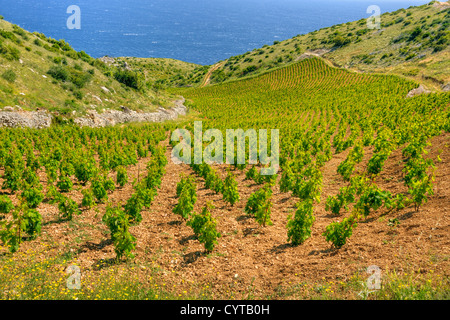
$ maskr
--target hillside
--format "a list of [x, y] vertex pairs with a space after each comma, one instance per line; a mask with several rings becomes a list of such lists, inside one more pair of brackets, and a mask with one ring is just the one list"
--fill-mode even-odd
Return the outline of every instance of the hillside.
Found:
[[132, 69], [145, 74], [146, 78], [154, 82], [157, 89], [169, 87], [177, 87], [195, 85], [199, 83], [203, 78], [209, 67], [167, 58], [144, 58], [122, 57], [116, 59], [118, 63], [127, 63]]
[[55, 40], [38, 33], [30, 33], [4, 20], [0, 20], [0, 106], [32, 111], [38, 108], [72, 117], [83, 115], [88, 110], [95, 110], [101, 113], [104, 109], [119, 110], [122, 105], [131, 110], [151, 111], [160, 106], [172, 106], [175, 98], [162, 91], [155, 89], [153, 78], [126, 69], [121, 66], [111, 66], [91, 57], [82, 51], [77, 53], [63, 40]]
[[309, 55], [321, 56], [333, 65], [359, 72], [395, 74], [424, 83], [429, 89], [441, 90], [450, 80], [450, 3], [431, 3], [427, 5], [402, 9], [381, 15], [381, 29], [371, 30], [367, 28], [367, 19], [346, 23], [325, 28], [283, 41], [276, 41], [270, 45], [227, 59], [221, 68], [212, 73], [211, 83], [218, 83], [261, 73], [291, 64]]

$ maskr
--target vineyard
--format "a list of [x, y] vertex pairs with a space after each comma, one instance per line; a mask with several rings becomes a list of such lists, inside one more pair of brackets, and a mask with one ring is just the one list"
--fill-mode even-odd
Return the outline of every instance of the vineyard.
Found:
[[[107, 298], [112, 295], [101, 285], [93, 285], [115, 271], [122, 276], [128, 273], [136, 286], [135, 298], [264, 298], [332, 295], [333, 290], [342, 290], [342, 296], [356, 298], [354, 276], [364, 274], [368, 266], [377, 265], [388, 274], [415, 272], [422, 278], [435, 271], [438, 277], [430, 279], [434, 289], [448, 291], [448, 185], [450, 121], [450, 93], [435, 93], [406, 98], [409, 91], [417, 87], [417, 83], [394, 76], [359, 74], [331, 67], [318, 58], [313, 58], [249, 79], [201, 88], [172, 89], [173, 93], [183, 95], [203, 123], [203, 128], [217, 128], [225, 135], [227, 129], [280, 129], [280, 171], [272, 176], [260, 175], [261, 164], [173, 164], [170, 153], [177, 142], [168, 140], [174, 130], [182, 127], [193, 131], [193, 121], [93, 129], [64, 126], [41, 130], [0, 128], [0, 182], [1, 186], [0, 207], [0, 290], [3, 298], [75, 298]], [[66, 292], [59, 272], [73, 264], [80, 265], [85, 275], [79, 292]], [[13, 261], [29, 271], [13, 270]], [[47, 279], [58, 279], [51, 282], [55, 290], [49, 290]], [[427, 297], [429, 287], [423, 287], [422, 297]], [[146, 297], [136, 293], [145, 286]], [[30, 288], [26, 297], [18, 289]], [[410, 298], [412, 290], [403, 294]]]

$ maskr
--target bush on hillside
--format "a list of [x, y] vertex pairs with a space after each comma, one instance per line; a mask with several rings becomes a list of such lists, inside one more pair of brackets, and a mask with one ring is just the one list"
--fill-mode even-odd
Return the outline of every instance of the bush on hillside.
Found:
[[1, 75], [3, 79], [7, 80], [7, 81], [12, 83], [16, 80], [17, 76], [11, 69], [10, 69], [6, 71]]
[[244, 76], [257, 70], [257, 66], [253, 65], [246, 67], [242, 72], [242, 76]]
[[136, 72], [128, 70], [118, 70], [115, 74], [114, 76], [117, 81], [129, 87], [133, 88], [137, 90], [141, 90], [144, 86], [144, 80], [142, 74], [140, 74]]
[[53, 66], [46, 72], [55, 79], [63, 81], [68, 81], [70, 77], [70, 73], [69, 72], [65, 67], [59, 66]]
[[16, 61], [20, 59], [20, 51], [16, 48], [12, 46], [7, 45], [3, 45], [0, 41], [0, 55], [2, 55], [8, 60], [13, 61], [11, 60], [16, 60]]
[[78, 88], [83, 88], [86, 84], [90, 82], [92, 78], [92, 74], [82, 71], [78, 70], [79, 68], [61, 66], [57, 65], [50, 68], [47, 73], [55, 79], [66, 82], [71, 82]]

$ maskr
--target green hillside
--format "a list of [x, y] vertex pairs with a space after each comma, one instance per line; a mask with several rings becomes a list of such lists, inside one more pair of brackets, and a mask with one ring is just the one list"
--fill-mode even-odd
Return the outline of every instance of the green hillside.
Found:
[[133, 110], [153, 110], [160, 106], [170, 106], [174, 98], [164, 92], [155, 89], [153, 78], [139, 72], [131, 71], [121, 67], [110, 66], [97, 59], [92, 58], [84, 52], [76, 52], [63, 40], [55, 40], [38, 33], [30, 33], [4, 20], [0, 20], [0, 107], [9, 106], [13, 107], [17, 106], [25, 110], [45, 109], [63, 114], [80, 115], [90, 109], [94, 109], [100, 112], [104, 109], [119, 109], [121, 105]]

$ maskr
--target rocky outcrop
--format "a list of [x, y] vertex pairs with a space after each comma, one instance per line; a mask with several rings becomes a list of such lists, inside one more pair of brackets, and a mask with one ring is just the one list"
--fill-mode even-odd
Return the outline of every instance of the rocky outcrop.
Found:
[[449, 92], [450, 90], [450, 83], [448, 83], [442, 86], [442, 90], [445, 92]]
[[300, 61], [306, 59], [308, 59], [314, 57], [322, 57], [323, 55], [333, 50], [329, 49], [326, 49], [322, 48], [324, 49], [317, 49], [309, 51], [306, 52], [296, 58], [295, 61]]
[[[74, 123], [82, 127], [105, 127], [123, 123], [140, 122], [162, 122], [176, 119], [181, 115], [186, 115], [187, 108], [184, 104], [184, 99], [175, 102], [174, 108], [169, 109], [159, 108], [154, 112], [143, 113], [134, 111], [122, 106], [122, 111], [114, 110], [108, 110], [102, 113], [98, 113], [95, 111], [88, 111], [87, 117], [74, 118]], [[14, 108], [6, 107], [0, 111], [0, 127], [26, 127], [39, 129], [51, 126], [53, 116], [45, 110], [32, 112], [24, 111], [16, 111]]]
[[407, 94], [406, 98], [410, 98], [421, 94], [430, 93], [430, 91], [426, 89], [426, 88], [421, 85], [417, 88], [412, 90]]
[[102, 113], [98, 113], [95, 111], [90, 111], [88, 116], [75, 119], [74, 121], [78, 126], [101, 127], [112, 126], [117, 124], [135, 122], [162, 122], [176, 119], [181, 115], [185, 115], [187, 112], [187, 107], [183, 105], [184, 99], [175, 102], [175, 106], [170, 109], [158, 108], [156, 112], [142, 113], [131, 110], [125, 107], [122, 107], [122, 111], [112, 110], [108, 110]]
[[0, 127], [25, 127], [38, 129], [47, 127], [51, 126], [52, 118], [51, 114], [46, 111], [27, 112], [25, 111], [12, 111], [5, 107], [0, 113]]

